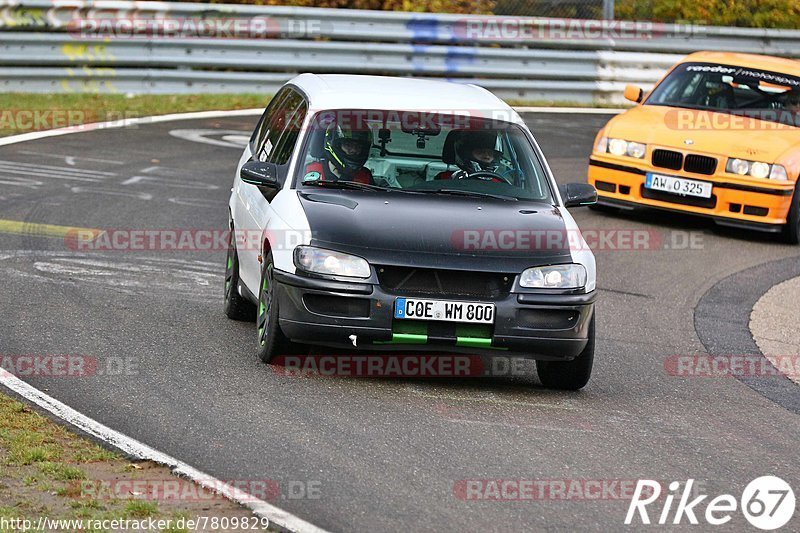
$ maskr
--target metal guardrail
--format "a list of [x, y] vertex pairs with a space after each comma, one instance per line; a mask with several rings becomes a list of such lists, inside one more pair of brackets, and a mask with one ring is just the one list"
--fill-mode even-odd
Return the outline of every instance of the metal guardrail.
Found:
[[[625, 82], [650, 87], [682, 54], [700, 49], [746, 51], [800, 58], [800, 31], [684, 26], [644, 23], [425, 14], [290, 7], [104, 0], [0, 0], [0, 91], [227, 92], [270, 92], [298, 72], [343, 72], [434, 77], [482, 85], [507, 99], [619, 103]], [[268, 32], [249, 39], [155, 37], [122, 35], [103, 38], [91, 32], [92, 23], [144, 21], [161, 36], [176, 22], [227, 20], [257, 22]], [[89, 20], [90, 32], [75, 23]]]

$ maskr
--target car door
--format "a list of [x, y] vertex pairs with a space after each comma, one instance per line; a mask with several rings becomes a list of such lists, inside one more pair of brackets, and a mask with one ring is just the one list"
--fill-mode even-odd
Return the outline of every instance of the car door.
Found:
[[[303, 96], [295, 89], [289, 87], [282, 90], [276, 97], [277, 102], [274, 108], [270, 106], [254, 134], [251, 145], [252, 159], [274, 163], [278, 166], [280, 183], [284, 183], [287, 178], [287, 171], [291, 154], [299, 136], [300, 129], [294, 117], [300, 112], [304, 116], [307, 105]], [[240, 277], [251, 290], [258, 286], [261, 274], [258, 256], [261, 250], [261, 237], [272, 215], [271, 201], [275, 195], [275, 191], [244, 183], [239, 183], [239, 194], [245, 215], [240, 217], [243, 240], [244, 248], [240, 252]]]

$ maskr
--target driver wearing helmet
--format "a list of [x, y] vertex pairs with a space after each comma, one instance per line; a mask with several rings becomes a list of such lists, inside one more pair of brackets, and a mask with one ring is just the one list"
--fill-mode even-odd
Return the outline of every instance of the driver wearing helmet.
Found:
[[[462, 179], [473, 173], [483, 171], [498, 173], [502, 166], [501, 159], [503, 154], [495, 149], [497, 137], [495, 133], [490, 131], [466, 131], [454, 142], [454, 147], [456, 163], [459, 169], [455, 171], [443, 171], [437, 175], [435, 179]], [[498, 182], [506, 182], [498, 177], [486, 176], [476, 176], [477, 179]]]
[[372, 135], [370, 129], [360, 130], [344, 129], [334, 122], [326, 129], [323, 142], [324, 157], [307, 165], [304, 180], [309, 181], [321, 180], [326, 181], [352, 181], [365, 184], [373, 184], [373, 179], [371, 171], [363, 166], [369, 156], [369, 152], [372, 145]]
[[785, 102], [785, 106], [788, 111], [795, 113], [800, 113], [800, 88], [793, 89], [787, 94]]

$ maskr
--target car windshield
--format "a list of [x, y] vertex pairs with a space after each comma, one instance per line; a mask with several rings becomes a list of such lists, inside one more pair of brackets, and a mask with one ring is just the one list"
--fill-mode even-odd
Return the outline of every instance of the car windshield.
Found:
[[513, 123], [437, 113], [361, 110], [339, 110], [319, 113], [312, 120], [297, 176], [300, 187], [320, 187], [367, 191], [384, 189], [411, 193], [485, 197], [506, 200], [526, 200], [552, 203], [552, 197], [543, 165], [522, 128]]
[[797, 127], [800, 126], [800, 78], [791, 75], [763, 70], [729, 65], [705, 63], [687, 63], [678, 66], [656, 87], [646, 101], [644, 105], [659, 105], [712, 111], [738, 115]]

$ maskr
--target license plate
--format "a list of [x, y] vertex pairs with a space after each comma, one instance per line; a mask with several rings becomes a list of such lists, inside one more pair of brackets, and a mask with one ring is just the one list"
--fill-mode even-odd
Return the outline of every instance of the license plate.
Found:
[[395, 300], [394, 317], [398, 319], [427, 320], [491, 324], [494, 322], [495, 306], [490, 303], [483, 303], [456, 301], [428, 300], [423, 299], [399, 298]]
[[692, 196], [706, 198], [710, 198], [712, 193], [712, 184], [708, 182], [699, 181], [682, 178], [651, 173], [646, 173], [645, 188], [658, 190], [683, 196]]

